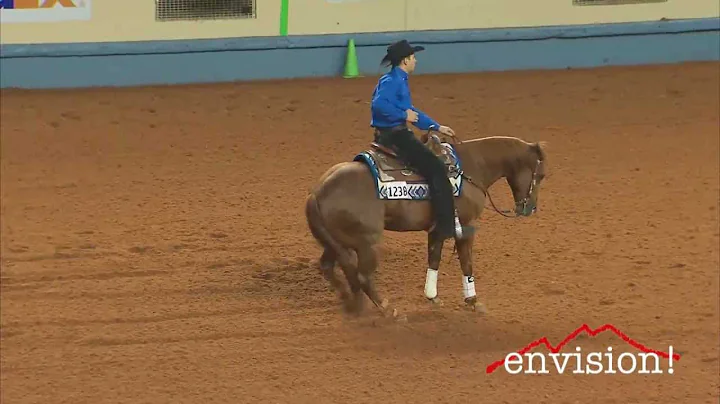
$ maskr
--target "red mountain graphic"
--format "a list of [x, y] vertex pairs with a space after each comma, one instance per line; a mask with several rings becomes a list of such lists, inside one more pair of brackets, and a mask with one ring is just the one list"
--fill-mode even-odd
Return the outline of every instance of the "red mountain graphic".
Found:
[[[641, 351], [647, 353], [653, 353], [661, 357], [668, 359], [670, 355], [668, 353], [651, 349], [637, 342], [629, 337], [614, 326], [610, 324], [606, 324], [596, 329], [592, 329], [586, 324], [584, 324], [570, 334], [561, 342], [555, 348], [550, 344], [547, 337], [543, 337], [531, 343], [516, 353], [523, 355], [539, 345], [545, 345], [550, 352], [557, 353], [567, 344], [584, 332], [593, 337], [606, 331], [610, 331], [619, 337], [628, 344]], [[490, 364], [486, 369], [486, 373], [489, 374], [495, 371], [496, 369], [504, 364], [505, 358]], [[673, 360], [679, 360], [680, 356], [677, 354], [673, 354]]]

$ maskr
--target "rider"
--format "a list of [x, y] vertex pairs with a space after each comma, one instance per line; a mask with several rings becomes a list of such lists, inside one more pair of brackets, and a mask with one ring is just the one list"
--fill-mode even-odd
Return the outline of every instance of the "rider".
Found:
[[421, 130], [433, 129], [447, 135], [454, 136], [454, 132], [450, 127], [440, 125], [424, 113], [413, 107], [408, 82], [408, 75], [414, 71], [416, 63], [415, 53], [425, 49], [421, 46], [412, 46], [404, 39], [388, 46], [386, 55], [380, 63], [393, 66], [390, 71], [381, 77], [373, 93], [371, 108], [372, 119], [371, 126], [375, 128], [375, 138], [378, 143], [394, 150], [400, 158], [413, 167], [428, 180], [430, 195], [436, 221], [436, 230], [441, 240], [449, 238], [464, 239], [471, 237], [475, 230], [470, 226], [461, 226], [456, 214], [451, 184], [448, 178], [444, 163], [428, 148], [416, 138], [412, 129], [407, 126], [408, 121]]

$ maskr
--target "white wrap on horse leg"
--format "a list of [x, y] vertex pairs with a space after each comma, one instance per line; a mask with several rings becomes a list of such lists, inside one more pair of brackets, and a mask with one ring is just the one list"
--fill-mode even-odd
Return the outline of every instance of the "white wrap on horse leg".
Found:
[[464, 298], [468, 298], [476, 296], [475, 285], [473, 276], [463, 276], [463, 290]]
[[425, 286], [425, 294], [428, 299], [434, 299], [437, 295], [437, 288], [438, 270], [433, 269], [429, 267], [427, 270]]

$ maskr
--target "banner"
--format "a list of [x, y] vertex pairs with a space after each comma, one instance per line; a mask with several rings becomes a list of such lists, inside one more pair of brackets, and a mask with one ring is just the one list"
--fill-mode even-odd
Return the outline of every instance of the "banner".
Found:
[[85, 20], [89, 20], [91, 16], [90, 0], [0, 0], [0, 23], [16, 23], [55, 22]]

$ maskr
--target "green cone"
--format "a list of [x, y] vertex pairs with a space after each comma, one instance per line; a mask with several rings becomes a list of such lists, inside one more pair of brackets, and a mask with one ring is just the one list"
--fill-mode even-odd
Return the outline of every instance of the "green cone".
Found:
[[355, 78], [360, 77], [354, 39], [350, 39], [348, 45], [348, 49], [343, 78]]

